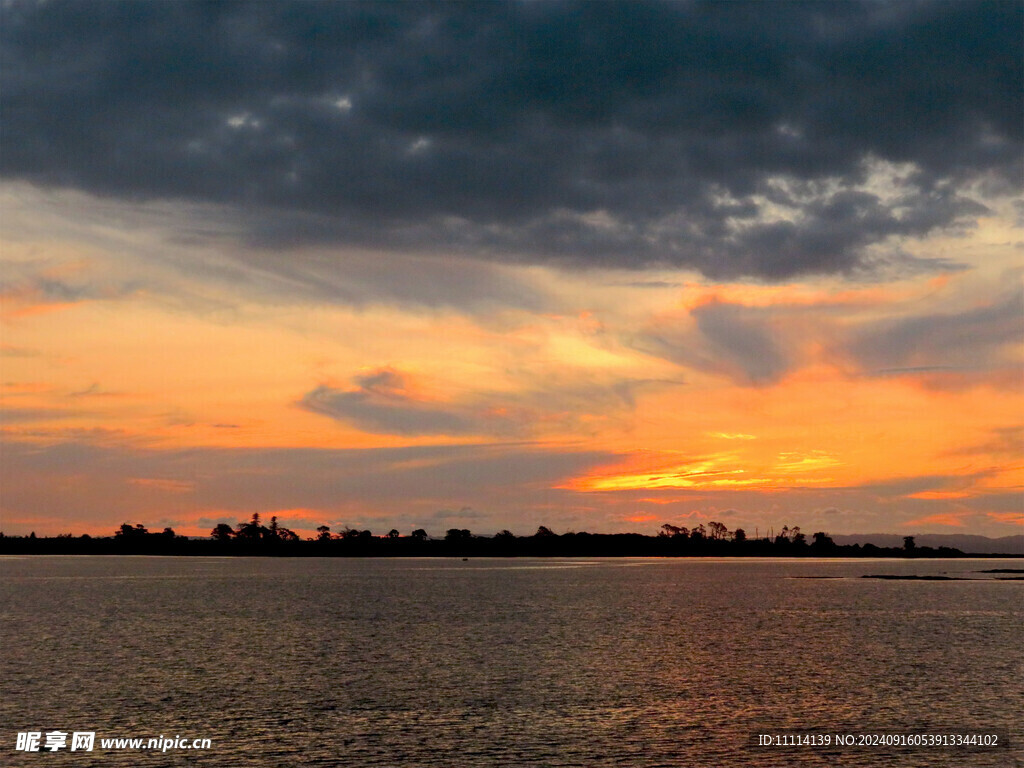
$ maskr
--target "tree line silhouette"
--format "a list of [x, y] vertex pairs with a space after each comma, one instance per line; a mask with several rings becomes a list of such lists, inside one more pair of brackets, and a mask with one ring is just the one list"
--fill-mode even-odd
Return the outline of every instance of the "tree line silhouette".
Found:
[[449, 528], [443, 537], [432, 537], [421, 527], [404, 536], [395, 528], [380, 536], [370, 531], [348, 528], [333, 533], [326, 524], [316, 528], [316, 535], [304, 539], [272, 517], [267, 525], [256, 512], [249, 520], [233, 527], [223, 522], [215, 526], [207, 539], [178, 536], [171, 527], [152, 533], [144, 525], [123, 523], [111, 537], [74, 536], [69, 533], [52, 537], [6, 536], [0, 531], [0, 554], [106, 554], [323, 556], [382, 557], [425, 556], [451, 557], [604, 556], [723, 557], [730, 556], [779, 557], [964, 557], [960, 549], [917, 547], [912, 536], [905, 537], [903, 548], [882, 548], [870, 544], [838, 545], [823, 531], [813, 533], [810, 542], [800, 528], [784, 526], [778, 534], [749, 537], [742, 527], [731, 531], [722, 523], [714, 521], [691, 528], [665, 523], [655, 536], [633, 533], [600, 534], [584, 532], [556, 533], [542, 524], [533, 535], [518, 536], [505, 529], [491, 536], [475, 535], [468, 529]]

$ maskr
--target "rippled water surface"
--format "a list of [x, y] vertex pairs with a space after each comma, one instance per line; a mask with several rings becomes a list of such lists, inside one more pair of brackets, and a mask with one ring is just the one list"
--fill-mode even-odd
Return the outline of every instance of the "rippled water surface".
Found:
[[[731, 766], [831, 765], [868, 766], [1021, 766], [1024, 757], [1024, 581], [877, 581], [855, 577], [883, 573], [979, 576], [980, 569], [1023, 567], [1021, 561], [633, 560], [406, 560], [89, 557], [9, 557], [0, 561], [0, 765], [418, 766]], [[996, 750], [761, 748], [754, 733], [997, 732], [1008, 745]], [[213, 739], [210, 751], [147, 753], [109, 751], [20, 754], [14, 751], [16, 731], [97, 731], [97, 737], [178, 735]], [[842, 576], [851, 578], [807, 579], [794, 576]]]

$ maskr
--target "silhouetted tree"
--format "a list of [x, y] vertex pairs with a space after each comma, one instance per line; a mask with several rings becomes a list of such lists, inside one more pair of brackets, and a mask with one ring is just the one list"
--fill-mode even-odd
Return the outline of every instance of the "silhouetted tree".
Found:
[[816, 551], [826, 552], [835, 548], [835, 542], [823, 532], [818, 531], [813, 534], [811, 548]]
[[350, 528], [347, 527], [342, 531], [341, 536], [342, 538], [348, 540], [353, 540], [357, 539], [362, 535], [362, 531], [358, 529]]
[[235, 535], [237, 539], [252, 541], [259, 540], [265, 538], [268, 531], [266, 527], [261, 524], [259, 514], [254, 512], [251, 519], [248, 523], [239, 523], [236, 530]]
[[318, 541], [326, 541], [331, 540], [330, 527], [325, 525], [317, 526], [317, 537], [316, 537]]
[[[812, 544], [807, 544], [799, 527], [783, 527], [778, 537], [773, 528], [766, 538], [751, 542], [742, 528], [730, 533], [722, 523], [712, 522], [710, 539], [703, 525], [696, 526], [690, 539], [685, 528], [665, 524], [657, 537], [632, 533], [609, 534], [569, 533], [558, 535], [541, 525], [535, 534], [518, 538], [505, 529], [491, 537], [474, 537], [468, 529], [448, 529], [446, 542], [437, 541], [409, 546], [383, 546], [370, 530], [348, 529], [333, 535], [327, 525], [316, 529], [320, 540], [346, 539], [340, 546], [319, 547], [310, 539], [301, 544], [296, 534], [272, 518], [270, 528], [261, 524], [258, 513], [250, 521], [237, 524], [237, 530], [222, 522], [209, 533], [219, 545], [239, 536], [244, 543], [236, 547], [218, 547], [212, 542], [190, 541], [166, 526], [161, 533], [150, 533], [144, 525], [124, 523], [111, 537], [75, 537], [71, 532], [37, 539], [34, 532], [27, 537], [0, 537], [0, 554], [34, 553], [41, 554], [152, 554], [160, 552], [187, 555], [234, 551], [240, 554], [292, 555], [304, 554], [348, 556], [436, 555], [441, 556], [484, 554], [500, 555], [571, 556], [702, 555], [733, 552], [745, 556], [781, 555], [792, 556], [820, 555], [858, 557], [936, 556], [943, 557], [964, 556], [957, 549], [916, 547], [912, 536], [904, 537], [904, 548], [864, 545], [838, 546], [823, 531], [814, 532]], [[420, 543], [429, 538], [424, 528], [414, 530], [411, 539]], [[384, 538], [395, 538], [398, 530], [392, 529]], [[725, 543], [723, 537], [731, 537], [731, 545]]]
[[270, 526], [264, 531], [264, 536], [272, 541], [295, 541], [299, 540], [299, 536], [292, 530], [279, 524], [276, 516], [272, 516]]
[[789, 530], [788, 526], [784, 525], [780, 533], [775, 538], [775, 543], [777, 546], [784, 547], [789, 545], [790, 541]]
[[391, 529], [386, 536], [390, 539], [396, 539], [400, 537], [400, 532], [396, 529]]

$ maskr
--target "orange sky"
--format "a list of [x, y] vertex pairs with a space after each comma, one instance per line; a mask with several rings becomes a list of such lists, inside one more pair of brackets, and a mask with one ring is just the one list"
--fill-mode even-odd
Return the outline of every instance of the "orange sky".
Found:
[[[1020, 341], [1006, 341], [1005, 315], [1020, 309], [1016, 248], [1005, 245], [1005, 222], [985, 220], [971, 236], [930, 246], [984, 256], [970, 269], [864, 284], [836, 277], [780, 284], [712, 283], [691, 272], [660, 272], [655, 286], [629, 285], [628, 275], [612, 271], [572, 274], [539, 267], [493, 267], [495, 277], [531, 287], [544, 306], [403, 306], [402, 302], [369, 299], [360, 306], [278, 294], [251, 272], [248, 283], [198, 278], [175, 258], [246, 269], [218, 250], [182, 254], [159, 224], [123, 235], [99, 231], [95, 204], [80, 195], [44, 198], [27, 189], [7, 190], [22, 201], [2, 253], [17, 277], [6, 285], [2, 317], [5, 480], [3, 530], [106, 533], [125, 519], [202, 534], [213, 522], [276, 512], [301, 530], [322, 523], [387, 530], [460, 524], [483, 532], [507, 528], [526, 533], [538, 520], [559, 529], [654, 530], [665, 520], [720, 518], [730, 527], [796, 524], [835, 532], [965, 530], [1004, 535], [1020, 528]], [[303, 449], [386, 454], [381, 473], [418, 472], [431, 466], [460, 480], [423, 490], [398, 482], [400, 492], [305, 475], [301, 463], [283, 468], [262, 464]], [[248, 455], [274, 492], [265, 498], [233, 499], [216, 472]], [[947, 341], [930, 338], [919, 318], [936, 318], [950, 345], [963, 345], [957, 322], [977, 337], [975, 350], [946, 347]], [[441, 278], [458, 270], [458, 261], [421, 257], [423, 268]], [[72, 445], [82, 452], [76, 461], [55, 458]], [[54, 282], [67, 286], [60, 301], [46, 294]], [[517, 461], [528, 459], [533, 474], [518, 474]], [[142, 255], [125, 278], [124, 260]], [[394, 465], [388, 451], [410, 454]], [[403, 256], [384, 253], [398, 270]], [[59, 237], [48, 221], [61, 217]]]
[[143, 14], [112, 2], [78, 15], [52, 3], [0, 4], [0, 96], [0, 532], [108, 534], [125, 521], [197, 535], [258, 512], [294, 529], [447, 530], [657, 531], [662, 523], [723, 522], [729, 529], [793, 526], [836, 534], [968, 532], [997, 536], [1024, 531], [1024, 290], [1022, 6], [1014, 3], [588, 3], [320, 3], [148, 3]]

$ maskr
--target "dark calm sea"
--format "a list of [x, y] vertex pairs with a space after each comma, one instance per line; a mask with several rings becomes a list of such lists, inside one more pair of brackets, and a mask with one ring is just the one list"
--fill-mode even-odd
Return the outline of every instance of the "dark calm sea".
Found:
[[[0, 557], [0, 765], [469, 767], [488, 766], [973, 766], [1024, 765], [1024, 581], [1001, 581], [981, 569], [1024, 567], [1022, 560], [866, 561], [719, 559], [536, 560], [324, 559], [85, 557]], [[998, 748], [758, 746], [757, 734], [998, 734]], [[96, 732], [94, 751], [18, 752], [18, 732]], [[101, 738], [211, 738], [209, 750], [103, 750]], [[985, 581], [881, 581], [860, 578], [862, 574], [977, 576]]]

